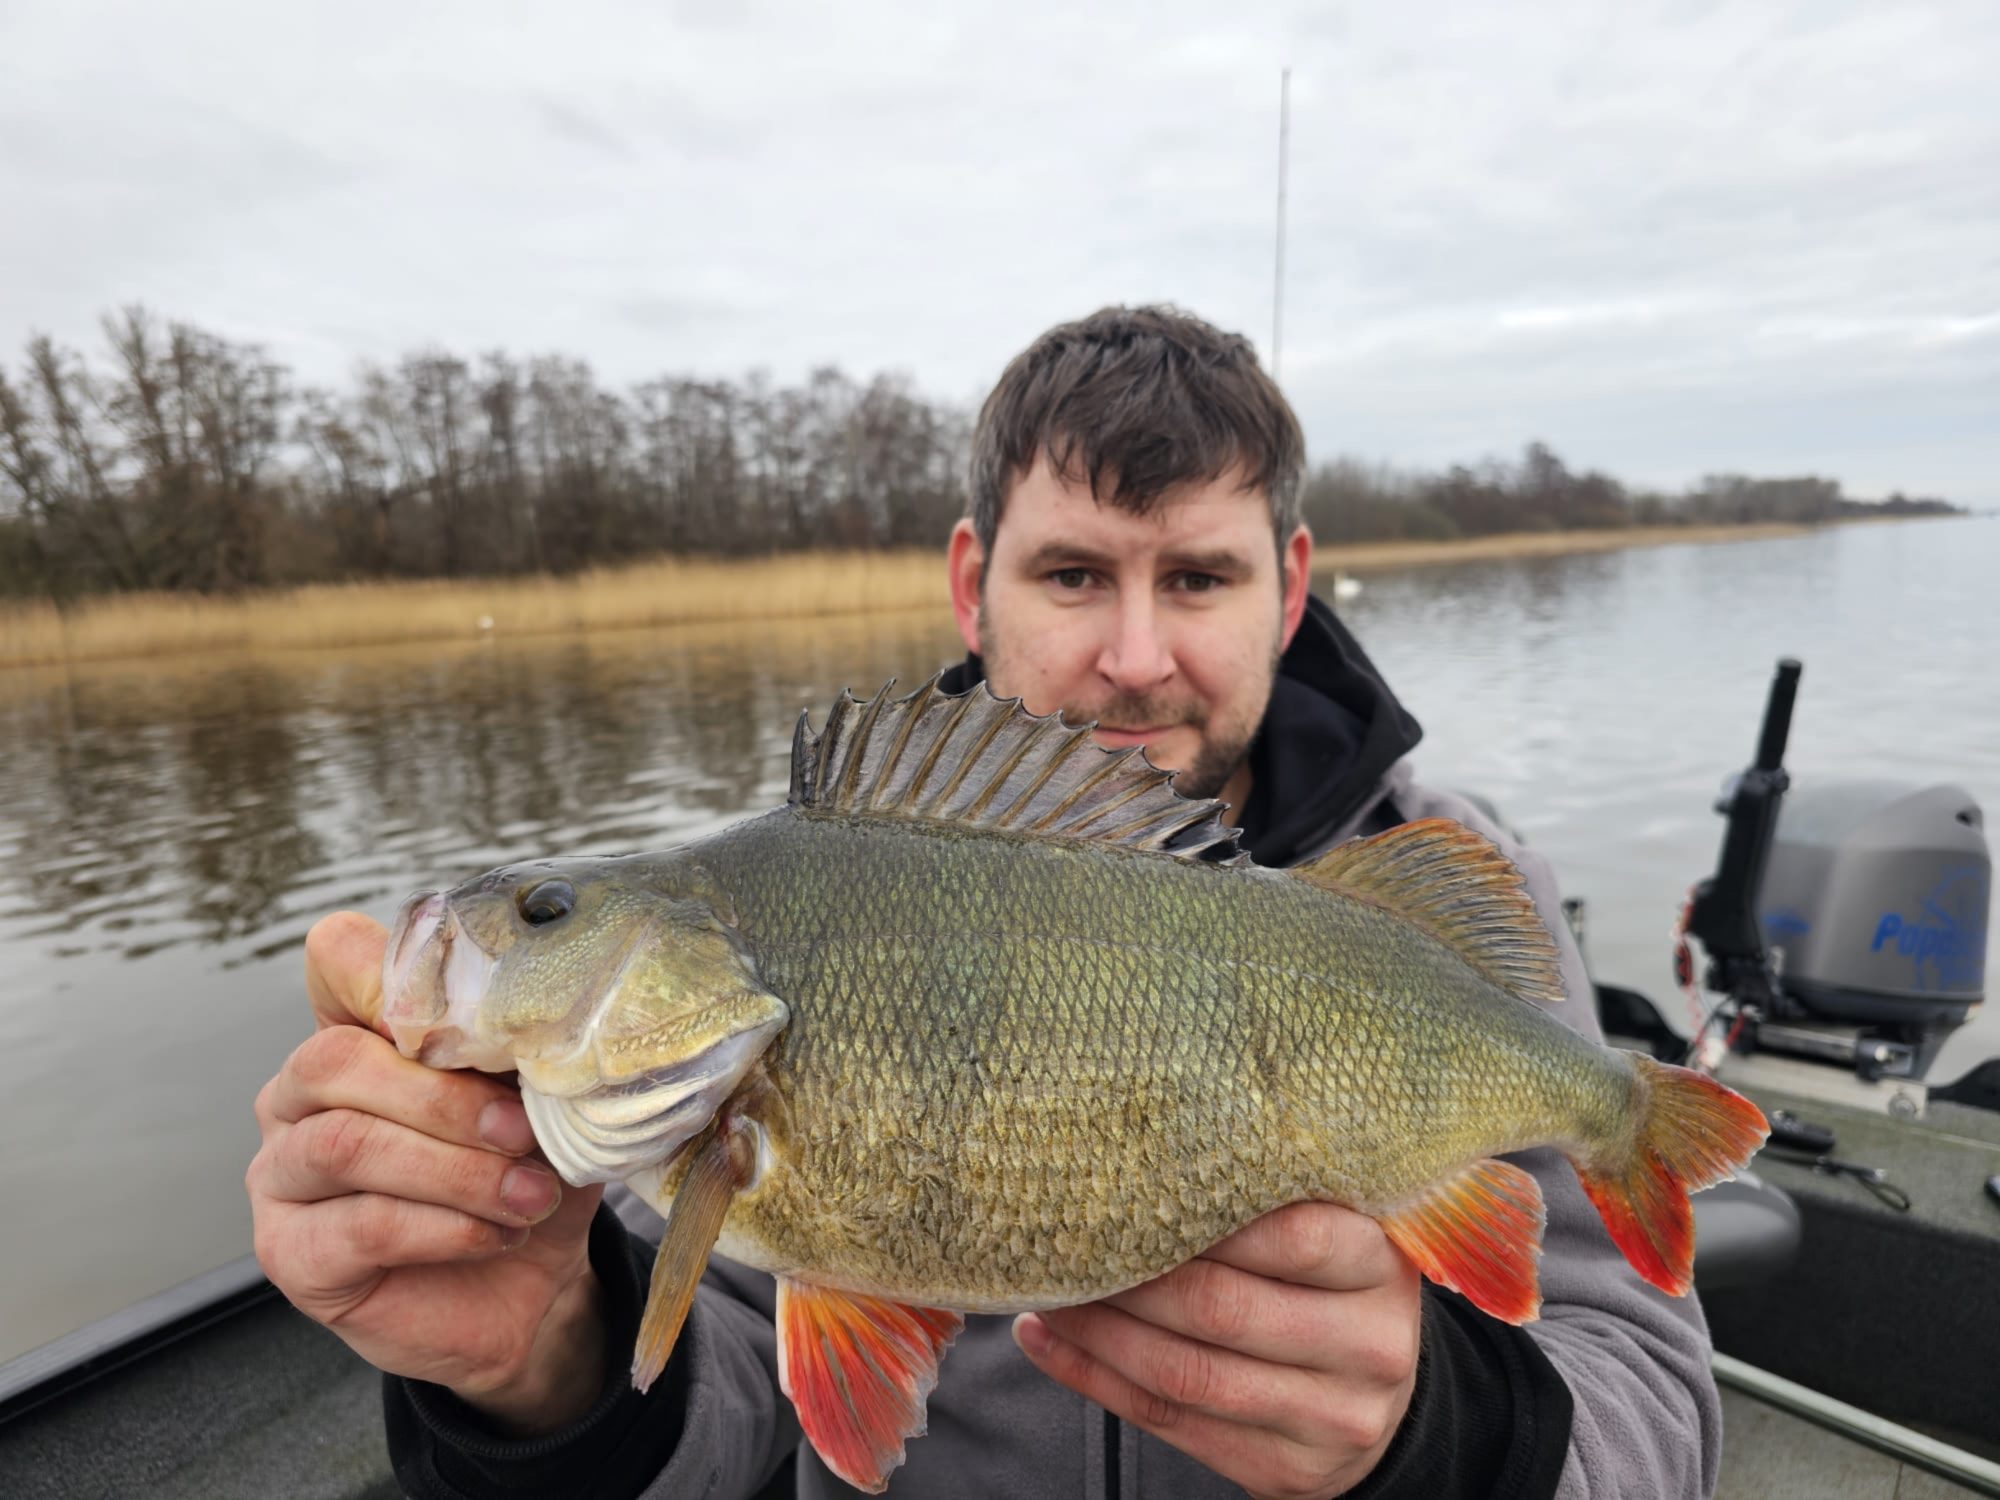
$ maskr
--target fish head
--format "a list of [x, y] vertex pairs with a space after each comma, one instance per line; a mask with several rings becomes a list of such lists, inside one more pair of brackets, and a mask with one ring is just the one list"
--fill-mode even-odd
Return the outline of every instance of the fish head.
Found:
[[711, 893], [642, 873], [625, 860], [570, 860], [508, 865], [449, 890], [416, 893], [406, 900], [393, 923], [383, 963], [383, 1022], [402, 1054], [434, 1067], [517, 1073], [538, 1141], [570, 1181], [605, 1180], [669, 1155], [701, 1130], [790, 1018], [787, 1006], [763, 987], [747, 947]]
[[384, 959], [383, 1020], [402, 1053], [436, 1067], [513, 1071], [522, 1052], [536, 1058], [575, 1050], [577, 1033], [588, 1024], [594, 978], [630, 940], [646, 913], [581, 862], [540, 861], [499, 868], [450, 890], [419, 892], [405, 900], [392, 926]]

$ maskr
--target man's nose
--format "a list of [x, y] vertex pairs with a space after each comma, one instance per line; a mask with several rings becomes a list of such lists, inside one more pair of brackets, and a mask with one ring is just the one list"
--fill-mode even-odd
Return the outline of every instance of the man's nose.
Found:
[[1171, 676], [1175, 670], [1173, 654], [1164, 634], [1150, 592], [1135, 597], [1128, 595], [1120, 600], [1113, 633], [1100, 653], [1096, 669], [1122, 693], [1144, 693], [1157, 687]]

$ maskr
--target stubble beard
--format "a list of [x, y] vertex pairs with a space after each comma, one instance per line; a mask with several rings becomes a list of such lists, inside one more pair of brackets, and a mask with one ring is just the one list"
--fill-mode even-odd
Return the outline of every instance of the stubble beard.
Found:
[[[1201, 704], [1151, 695], [1120, 694], [1090, 707], [1066, 704], [1060, 707], [1064, 720], [1075, 725], [1096, 721], [1106, 726], [1195, 727], [1200, 739], [1192, 762], [1174, 772], [1172, 784], [1175, 793], [1194, 800], [1215, 797], [1246, 762], [1274, 685], [1280, 650], [1274, 643], [1266, 668], [1266, 686], [1257, 713], [1245, 722], [1232, 722], [1211, 730], [1209, 715]], [[1005, 675], [1004, 661], [982, 604], [976, 619], [979, 650], [989, 681]]]

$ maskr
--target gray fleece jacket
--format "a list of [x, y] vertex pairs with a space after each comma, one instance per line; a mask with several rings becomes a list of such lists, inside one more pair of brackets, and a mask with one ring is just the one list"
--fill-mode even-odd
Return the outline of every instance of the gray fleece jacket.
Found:
[[[1670, 1298], [1640, 1280], [1613, 1245], [1564, 1158], [1542, 1149], [1512, 1157], [1536, 1177], [1547, 1204], [1540, 1321], [1512, 1331], [1427, 1284], [1418, 1390], [1397, 1441], [1355, 1497], [1456, 1495], [1696, 1498], [1714, 1489], [1722, 1426], [1705, 1322], [1694, 1298]], [[711, 1262], [666, 1375], [648, 1398], [635, 1397], [621, 1373], [661, 1220], [625, 1189], [613, 1188], [597, 1227], [591, 1253], [611, 1306], [615, 1362], [603, 1400], [573, 1431], [527, 1444], [499, 1439], [442, 1389], [391, 1378], [384, 1393], [392, 1456], [406, 1491], [417, 1496], [592, 1495], [757, 1500], [854, 1495], [803, 1442], [790, 1404], [777, 1387], [772, 1278], [719, 1258]], [[1005, 1496], [1017, 1500], [1200, 1500], [1243, 1493], [1167, 1444], [1122, 1423], [1040, 1374], [1013, 1345], [1009, 1318], [972, 1316], [946, 1356], [928, 1406], [929, 1428], [889, 1480], [890, 1497]], [[1451, 817], [1495, 840], [1518, 864], [1562, 954], [1565, 1023], [1599, 1039], [1589, 976], [1563, 916], [1552, 868], [1463, 797], [1416, 782], [1407, 758], [1399, 758], [1339, 820], [1288, 852], [1294, 864], [1352, 836], [1408, 819]], [[1338, 643], [1367, 664], [1343, 630]]]

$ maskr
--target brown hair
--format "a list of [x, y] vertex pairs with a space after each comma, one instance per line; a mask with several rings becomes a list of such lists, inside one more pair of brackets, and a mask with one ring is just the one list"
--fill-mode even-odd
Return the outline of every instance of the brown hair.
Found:
[[1009, 364], [978, 415], [971, 462], [970, 517], [982, 550], [990, 558], [1007, 492], [1043, 452], [1054, 472], [1069, 482], [1087, 481], [1094, 498], [1138, 515], [1150, 514], [1169, 490], [1191, 481], [1213, 481], [1234, 468], [1244, 474], [1243, 490], [1264, 492], [1279, 546], [1297, 526], [1304, 442], [1297, 418], [1276, 385], [1261, 368], [1249, 341], [1170, 306], [1109, 307], [1047, 331]]

